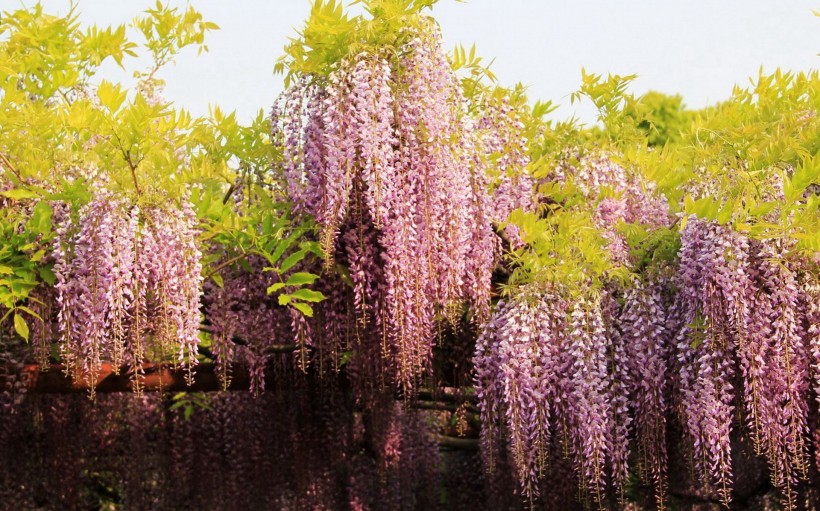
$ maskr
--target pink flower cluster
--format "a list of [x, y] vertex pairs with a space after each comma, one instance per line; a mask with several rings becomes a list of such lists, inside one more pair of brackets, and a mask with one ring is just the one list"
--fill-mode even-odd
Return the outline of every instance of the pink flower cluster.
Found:
[[129, 365], [135, 373], [134, 386], [139, 390], [141, 365], [150, 357], [159, 362], [188, 363], [189, 367], [196, 363], [200, 317], [199, 304], [201, 281], [200, 253], [196, 241], [196, 219], [189, 205], [140, 210], [104, 191], [82, 208], [74, 219], [70, 217], [58, 227], [55, 245], [55, 270], [59, 309], [60, 349], [67, 373], [76, 379], [84, 378], [93, 390], [102, 364], [106, 360], [116, 366]]
[[[512, 211], [519, 209], [531, 212], [534, 208], [534, 180], [526, 170], [530, 160], [527, 138], [523, 134], [524, 125], [516, 109], [511, 106], [506, 98], [491, 96], [483, 101], [481, 105], [482, 117], [477, 121], [476, 130], [480, 147], [479, 155], [486, 169], [487, 182], [482, 185], [488, 189], [490, 202], [487, 213], [494, 224], [504, 224]], [[504, 234], [513, 248], [518, 248], [522, 243], [517, 228], [513, 223], [504, 226]]]
[[[341, 62], [327, 79], [306, 80], [286, 91], [273, 110], [273, 140], [283, 148], [283, 170], [288, 182], [288, 192], [298, 211], [314, 216], [321, 229], [320, 239], [326, 258], [326, 267], [332, 268], [337, 262], [348, 270], [353, 284], [353, 322], [346, 322], [357, 331], [333, 344], [354, 348], [353, 372], [367, 373], [379, 366], [389, 381], [410, 392], [419, 376], [429, 368], [437, 321], [457, 319], [466, 301], [477, 311], [476, 316], [487, 315], [491, 274], [497, 252], [482, 167], [477, 164], [479, 148], [466, 117], [459, 86], [442, 49], [439, 31], [431, 22], [422, 29], [409, 29], [397, 63], [394, 56], [366, 52]], [[344, 303], [329, 301], [318, 308], [325, 312]]]
[[486, 466], [492, 469], [501, 454], [508, 453], [525, 496], [543, 493], [545, 482], [556, 473], [555, 460], [568, 453], [582, 496], [599, 505], [623, 488], [630, 473], [629, 460], [643, 482], [654, 487], [656, 503], [662, 509], [668, 502], [668, 421], [675, 421], [683, 427], [699, 488], [729, 504], [733, 490], [733, 447], [738, 441], [738, 429], [747, 432], [750, 449], [767, 462], [772, 485], [780, 490], [785, 509], [796, 509], [798, 492], [812, 472], [809, 457], [819, 438], [810, 420], [812, 385], [816, 399], [820, 353], [818, 335], [819, 287], [814, 263], [791, 252], [784, 240], [752, 240], [726, 226], [692, 217], [685, 222], [676, 266], [655, 265], [623, 286], [608, 285], [599, 297], [595, 294], [541, 293], [525, 290], [511, 300], [499, 303], [477, 342], [475, 359], [476, 385], [482, 417], [482, 447]]
[[666, 297], [669, 293], [668, 278], [655, 277], [646, 282], [637, 280], [624, 293], [624, 303], [618, 319], [618, 329], [621, 333], [621, 341], [624, 347], [628, 370], [628, 392], [622, 394], [634, 418], [635, 441], [639, 455], [637, 469], [642, 480], [654, 488], [656, 504], [662, 510], [667, 502], [667, 416], [670, 406], [671, 344]]
[[205, 283], [204, 310], [212, 335], [211, 349], [219, 378], [224, 390], [230, 386], [232, 377], [232, 363], [244, 362], [250, 374], [251, 390], [255, 395], [265, 390], [265, 370], [272, 358], [268, 348], [273, 345], [285, 345], [294, 343], [294, 332], [290, 308], [279, 306], [275, 295], [268, 295], [267, 287], [278, 281], [276, 274], [262, 271], [266, 264], [264, 259], [254, 255], [246, 260], [248, 268], [239, 265], [221, 270], [223, 284], [219, 287], [210, 280]]
[[561, 452], [570, 454], [575, 473], [586, 497], [599, 506], [605, 501], [609, 473], [617, 485], [623, 485], [626, 471], [628, 421], [623, 403], [614, 395], [615, 375], [625, 363], [624, 354], [610, 350], [612, 333], [607, 311], [600, 301], [570, 300], [556, 293], [542, 296], [521, 296], [513, 301], [500, 303], [476, 344], [476, 386], [482, 418], [482, 452], [491, 471], [495, 463], [491, 457], [499, 452], [502, 430], [507, 432], [508, 447], [524, 494], [530, 496], [539, 494], [540, 483], [549, 473]]
[[[796, 486], [808, 473], [808, 429], [812, 302], [806, 289], [801, 289], [797, 263], [784, 255], [789, 252], [780, 240], [750, 240], [724, 226], [690, 218], [683, 231], [678, 284], [680, 291], [678, 298], [681, 328], [676, 338], [680, 376], [680, 409], [694, 444], [704, 482], [716, 484], [725, 502], [730, 501], [731, 467], [730, 435], [733, 425], [735, 396], [742, 396], [744, 416], [756, 452], [768, 460], [773, 485], [781, 489], [787, 509], [796, 507]], [[736, 375], [740, 375], [741, 388], [737, 388]]]

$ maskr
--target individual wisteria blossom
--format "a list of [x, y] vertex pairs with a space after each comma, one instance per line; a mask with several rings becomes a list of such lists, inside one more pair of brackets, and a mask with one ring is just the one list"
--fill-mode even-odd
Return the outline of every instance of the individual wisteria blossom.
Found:
[[67, 216], [57, 230], [55, 241], [55, 271], [59, 310], [60, 350], [69, 376], [88, 382], [92, 395], [103, 362], [111, 362], [116, 370], [127, 364], [135, 374], [134, 385], [139, 390], [141, 366], [150, 356], [159, 362], [173, 361], [186, 363], [190, 368], [196, 361], [200, 313], [201, 275], [200, 253], [196, 241], [196, 219], [188, 204], [179, 209], [167, 206], [139, 210], [104, 190], [80, 210], [75, 219]]
[[[337, 264], [346, 269], [353, 284], [353, 320], [349, 328], [327, 346], [353, 347], [352, 373], [365, 375], [378, 366], [381, 379], [410, 393], [419, 377], [429, 369], [433, 343], [441, 321], [457, 322], [466, 301], [474, 310], [474, 318], [486, 317], [489, 309], [490, 281], [498, 246], [491, 222], [496, 218], [486, 194], [485, 165], [476, 153], [484, 149], [467, 117], [458, 81], [448, 63], [437, 27], [429, 19], [416, 28], [406, 28], [398, 59], [387, 50], [362, 53], [341, 60], [327, 77], [301, 81], [282, 94], [272, 113], [273, 141], [282, 147], [284, 158], [282, 163], [289, 194], [299, 212], [310, 214], [317, 220], [327, 270], [334, 270]], [[320, 304], [316, 311], [329, 313], [329, 308]], [[521, 165], [523, 156], [508, 165]], [[327, 328], [317, 323], [313, 330]]]

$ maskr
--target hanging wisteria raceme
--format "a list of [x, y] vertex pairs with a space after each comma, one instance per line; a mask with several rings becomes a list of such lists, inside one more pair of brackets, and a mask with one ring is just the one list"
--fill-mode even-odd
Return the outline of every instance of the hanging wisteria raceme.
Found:
[[[601, 304], [582, 299], [572, 304], [569, 316], [568, 332], [563, 351], [570, 377], [563, 385], [569, 402], [564, 403], [566, 417], [571, 429], [570, 441], [582, 489], [597, 505], [601, 505], [605, 496], [608, 447], [611, 441], [612, 428], [611, 408], [614, 398], [608, 395], [609, 386], [607, 366], [607, 348], [609, 344], [601, 310]], [[619, 467], [613, 464], [613, 470], [618, 471]], [[617, 463], [625, 461], [618, 458]]]
[[196, 243], [195, 216], [187, 204], [181, 208], [157, 207], [141, 210], [103, 191], [80, 210], [75, 221], [68, 219], [58, 227], [55, 245], [55, 269], [59, 308], [60, 348], [68, 375], [88, 383], [93, 396], [97, 376], [104, 361], [111, 362], [117, 369], [127, 364], [135, 374], [134, 387], [139, 389], [142, 364], [150, 358], [158, 362], [186, 363], [190, 368], [195, 364], [198, 342], [201, 277], [200, 253]]
[[[313, 215], [321, 228], [320, 239], [329, 269], [335, 261], [348, 269], [353, 284], [356, 322], [371, 331], [368, 337], [380, 347], [359, 354], [384, 357], [387, 380], [410, 392], [420, 374], [428, 369], [437, 320], [457, 320], [465, 300], [486, 316], [490, 287], [494, 245], [490, 214], [482, 211], [488, 204], [475, 152], [479, 147], [467, 122], [459, 86], [442, 49], [440, 35], [432, 22], [424, 21], [420, 28], [407, 28], [398, 61], [388, 53], [370, 52], [343, 59], [326, 79], [299, 82], [281, 96], [273, 112], [273, 139], [282, 146], [289, 193], [297, 210]], [[480, 255], [473, 252], [476, 246], [482, 247]]]
[[804, 341], [803, 311], [801, 307], [798, 277], [788, 261], [778, 260], [785, 251], [780, 241], [750, 242], [750, 254], [752, 285], [750, 290], [748, 315], [745, 326], [740, 333], [739, 357], [746, 376], [744, 380], [747, 416], [754, 435], [755, 447], [759, 454], [765, 455], [770, 465], [772, 483], [783, 490], [786, 508], [793, 509], [796, 504], [795, 490], [798, 483], [809, 475], [807, 444], [809, 397], [809, 358], [808, 347]]
[[[500, 423], [504, 423], [509, 434], [510, 448], [517, 476], [527, 497], [537, 492], [537, 476], [542, 471], [549, 444], [549, 434], [550, 402], [545, 399], [535, 401], [539, 406], [534, 406], [533, 394], [541, 394], [541, 380], [536, 372], [541, 348], [536, 339], [535, 311], [523, 300], [519, 303], [499, 304], [496, 315], [477, 343], [476, 367], [477, 377], [476, 388], [482, 414], [482, 448], [489, 470], [495, 469], [493, 456], [497, 456], [500, 427]], [[547, 345], [542, 348], [549, 351], [551, 346]], [[531, 355], [524, 358], [521, 354]]]
[[619, 504], [623, 506], [625, 495], [624, 491], [629, 475], [630, 435], [633, 428], [633, 419], [630, 413], [631, 395], [633, 391], [633, 375], [630, 355], [627, 351], [628, 341], [622, 334], [619, 322], [620, 306], [612, 291], [602, 296], [600, 308], [605, 330], [604, 334], [609, 342], [606, 351], [607, 379], [608, 386], [606, 392], [611, 408], [611, 434], [608, 438], [607, 449], [611, 462], [611, 483], [616, 492]]
[[[135, 257], [133, 251], [136, 235], [129, 218], [131, 213], [123, 202], [106, 194], [101, 195], [81, 209], [77, 226], [66, 223], [59, 227], [56, 250], [57, 261], [55, 268], [60, 306], [61, 354], [68, 372], [76, 379], [85, 378], [93, 387], [104, 360], [110, 355], [117, 366], [123, 365], [123, 341], [117, 337], [126, 310], [130, 308], [129, 297], [130, 285], [116, 289], [113, 284], [134, 274]], [[121, 252], [121, 248], [130, 249], [131, 253]], [[115, 299], [111, 299], [113, 294], [121, 294]], [[68, 235], [74, 229], [74, 235]]]
[[679, 395], [678, 409], [687, 432], [693, 442], [694, 463], [702, 484], [715, 486], [724, 503], [730, 502], [732, 482], [730, 434], [732, 430], [735, 390], [733, 381], [737, 371], [733, 356], [737, 341], [738, 319], [743, 317], [747, 277], [743, 267], [747, 246], [741, 238], [727, 229], [717, 225], [690, 219], [681, 234], [680, 268], [678, 280], [679, 320], [682, 326], [676, 333], [675, 339], [679, 369]]
[[[801, 295], [802, 309], [805, 315], [805, 337], [804, 344], [809, 351], [812, 377], [811, 385], [814, 392], [814, 398], [816, 402], [820, 402], [820, 269], [818, 265], [819, 261], [815, 260], [807, 265], [808, 271], [803, 272], [801, 279]], [[820, 430], [815, 419], [813, 423], [812, 439], [814, 445], [815, 465], [820, 470], [820, 450], [815, 447], [820, 444]]]
[[629, 405], [634, 415], [635, 440], [638, 454], [638, 472], [643, 481], [654, 488], [656, 503], [659, 509], [665, 509], [667, 488], [667, 470], [666, 423], [669, 406], [671, 349], [667, 321], [667, 307], [663, 296], [668, 286], [663, 277], [654, 276], [647, 282], [636, 281], [625, 291], [624, 304], [618, 320], [629, 370]]
[[504, 246], [500, 237], [492, 235], [493, 226], [503, 226], [502, 234], [511, 249], [516, 249], [522, 245], [517, 225], [507, 222], [511, 212], [519, 209], [528, 212], [534, 210], [534, 181], [526, 169], [530, 161], [526, 138], [522, 133], [524, 126], [516, 109], [511, 106], [507, 97], [489, 94], [479, 99], [478, 110], [481, 116], [473, 122], [475, 137], [463, 137], [462, 142], [466, 151], [474, 154], [475, 168], [470, 177], [470, 185], [474, 196], [464, 229], [471, 234], [467, 258], [467, 271], [465, 277], [465, 293], [476, 308], [475, 320], [480, 323], [488, 318], [489, 310], [485, 297], [490, 294], [491, 273], [501, 259]]
[[[494, 223], [501, 224], [505, 222], [513, 210], [520, 209], [530, 212], [534, 207], [534, 184], [531, 175], [525, 171], [530, 161], [526, 138], [522, 132], [525, 127], [516, 109], [511, 106], [507, 98], [491, 96], [483, 101], [480, 108], [483, 114], [477, 123], [476, 130], [481, 148], [480, 153], [487, 161], [489, 182], [483, 185], [488, 188], [491, 199], [488, 214]], [[504, 234], [514, 247], [520, 246], [521, 242], [514, 224], [506, 224]]]
[[[756, 453], [768, 459], [772, 484], [782, 490], [784, 505], [788, 510], [796, 507], [796, 486], [808, 476], [809, 351], [811, 344], [806, 334], [811, 306], [806, 291], [801, 291], [797, 268], [783, 254], [788, 253], [780, 240], [749, 240], [725, 226], [690, 218], [682, 232], [677, 312], [681, 314], [676, 339], [680, 375], [678, 408], [694, 444], [695, 463], [705, 483], [715, 484], [725, 503], [731, 498], [731, 460], [730, 435], [733, 428], [735, 395], [742, 396], [744, 415]], [[742, 388], [735, 382], [739, 375]]]
[[[617, 495], [621, 506], [629, 476], [630, 440], [636, 431], [642, 451], [641, 468], [650, 473], [644, 480], [656, 487], [660, 506], [664, 503], [666, 461], [665, 452], [665, 427], [668, 387], [663, 384], [667, 376], [668, 340], [666, 334], [666, 309], [659, 296], [661, 285], [648, 285], [651, 291], [631, 292], [630, 287], [611, 282], [594, 290], [590, 281], [584, 284], [590, 291], [570, 291], [562, 281], [546, 286], [561, 291], [544, 294], [519, 292], [513, 300], [499, 304], [479, 339], [475, 358], [476, 382], [482, 413], [482, 449], [489, 469], [505, 449], [509, 451], [524, 494], [532, 496], [545, 486], [551, 464], [567, 455], [584, 503], [605, 508], [611, 495]], [[628, 172], [607, 155], [567, 154], [546, 178], [576, 186], [584, 200], [596, 203], [593, 225], [609, 241], [608, 254], [614, 265], [633, 266], [620, 225], [624, 223], [639, 224], [649, 229], [669, 226], [671, 220], [665, 200], [637, 174]], [[542, 495], [545, 502], [554, 500], [555, 495]], [[645, 392], [646, 385], [653, 385], [651, 392]]]
[[191, 384], [198, 347], [201, 318], [200, 305], [202, 282], [201, 253], [197, 244], [197, 219], [189, 203], [184, 201], [181, 208], [164, 209], [154, 208], [146, 211], [146, 229], [141, 253], [154, 263], [149, 274], [147, 290], [152, 298], [148, 303], [148, 313], [152, 322], [151, 339], [151, 350], [155, 353], [159, 348], [160, 360], [171, 358], [176, 363], [183, 364], [188, 368], [187, 381]]
[[267, 294], [267, 288], [278, 280], [275, 273], [261, 271], [265, 265], [262, 257], [252, 256], [247, 259], [247, 264], [252, 271], [247, 271], [244, 267], [238, 266], [222, 270], [222, 285], [218, 286], [210, 280], [206, 282], [204, 295], [205, 313], [211, 333], [211, 350], [222, 387], [227, 390], [231, 383], [233, 364], [237, 362], [246, 364], [250, 376], [250, 390], [255, 394], [265, 390], [265, 371], [272, 354], [269, 350], [271, 346], [292, 344], [296, 341], [292, 324], [297, 318], [292, 318], [290, 308], [279, 306], [275, 295]]
[[31, 309], [42, 319], [33, 323], [31, 327], [30, 343], [36, 363], [44, 370], [49, 367], [53, 344], [59, 336], [59, 328], [57, 322], [57, 295], [55, 287], [43, 287], [32, 292], [29, 302]]
[[[569, 300], [557, 293], [539, 297], [534, 296], [500, 304], [477, 342], [476, 367], [476, 388], [482, 415], [482, 450], [487, 466], [491, 471], [505, 439], [499, 435], [506, 432], [509, 449], [524, 495], [531, 498], [538, 494], [541, 480], [548, 477], [552, 466], [569, 454], [583, 497], [598, 506], [604, 505], [610, 488], [620, 490], [627, 476], [629, 420], [626, 397], [626, 362], [622, 347], [610, 341], [614, 333], [608, 317], [611, 313], [599, 302], [581, 299]], [[614, 378], [622, 378], [623, 384], [615, 385]], [[553, 438], [561, 445], [556, 448]]]

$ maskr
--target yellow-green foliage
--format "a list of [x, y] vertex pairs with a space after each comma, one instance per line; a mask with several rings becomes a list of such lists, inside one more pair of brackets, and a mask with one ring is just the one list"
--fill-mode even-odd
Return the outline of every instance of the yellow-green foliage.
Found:
[[[144, 40], [139, 44], [126, 38], [126, 25], [106, 28], [82, 27], [73, 9], [65, 16], [50, 15], [40, 6], [3, 13], [0, 22], [0, 149], [0, 253], [0, 323], [13, 315], [19, 335], [27, 332], [26, 318], [36, 317], [26, 305], [31, 290], [42, 283], [53, 284], [53, 275], [42, 257], [51, 248], [53, 203], [66, 202], [74, 212], [90, 199], [96, 189], [104, 188], [139, 205], [161, 204], [186, 198], [192, 202], [201, 222], [202, 242], [208, 244], [202, 272], [217, 281], [225, 261], [239, 263], [253, 253], [267, 258], [272, 268], [278, 268], [285, 244], [297, 247], [310, 225], [292, 226], [277, 176], [269, 175], [270, 163], [276, 155], [269, 139], [269, 124], [261, 109], [249, 125], [241, 125], [234, 114], [214, 108], [208, 117], [194, 117], [162, 97], [162, 69], [190, 47], [204, 52], [206, 32], [219, 28], [191, 7], [181, 10], [157, 4], [131, 23]], [[101, 65], [109, 59], [127, 70], [130, 58], [142, 53], [152, 56], [150, 68], [132, 70], [139, 83], [132, 89], [96, 78]], [[303, 256], [313, 248], [308, 244]]]
[[310, 14], [297, 39], [293, 37], [275, 66], [276, 73], [286, 73], [284, 86], [288, 86], [296, 79], [304, 77], [316, 79], [327, 76], [343, 58], [365, 52], [381, 52], [387, 49], [397, 50], [410, 33], [407, 29], [425, 22], [431, 22], [433, 18], [422, 16], [422, 12], [435, 4], [438, 0], [359, 0], [352, 3], [362, 5], [367, 15], [350, 16], [346, 11], [342, 2], [334, 0], [318, 0], [313, 3]]
[[778, 70], [769, 75], [761, 73], [748, 89], [736, 88], [731, 98], [713, 107], [697, 111], [683, 110], [681, 98], [654, 93], [637, 98], [628, 92], [633, 76], [601, 76], [582, 72], [582, 86], [572, 99], [589, 98], [599, 111], [599, 125], [583, 129], [572, 123], [549, 125], [532, 116], [527, 121], [539, 123], [542, 129], [529, 128], [530, 133], [541, 133], [532, 143], [530, 172], [538, 179], [542, 208], [534, 214], [517, 213], [509, 220], [523, 229], [527, 246], [512, 253], [514, 285], [562, 285], [572, 292], [595, 287], [623, 275], [625, 268], [608, 259], [600, 233], [588, 213], [594, 209], [572, 185], [571, 179], [563, 183], [549, 182], [550, 173], [573, 149], [604, 153], [667, 197], [671, 211], [679, 219], [669, 228], [650, 229], [640, 225], [620, 225], [618, 231], [625, 236], [631, 251], [632, 270], [639, 272], [654, 262], [675, 259], [681, 229], [690, 215], [725, 223], [754, 238], [787, 238], [794, 252], [820, 252], [820, 116], [820, 79], [817, 72], [793, 74]]

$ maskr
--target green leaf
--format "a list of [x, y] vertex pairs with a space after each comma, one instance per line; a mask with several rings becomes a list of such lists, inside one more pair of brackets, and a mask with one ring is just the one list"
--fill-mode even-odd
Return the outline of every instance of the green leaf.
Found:
[[211, 277], [216, 285], [220, 288], [224, 288], [224, 281], [222, 276], [218, 273], [214, 273]]
[[300, 248], [304, 250], [312, 253], [319, 257], [323, 257], [324, 253], [321, 246], [318, 242], [311, 241], [308, 241], [300, 243]]
[[50, 233], [52, 226], [52, 214], [53, 212], [51, 207], [46, 201], [40, 201], [35, 206], [32, 211], [31, 217], [27, 223], [27, 229], [37, 234], [45, 234]]
[[313, 308], [308, 304], [300, 302], [295, 302], [291, 304], [291, 305], [298, 310], [303, 314], [308, 317], [313, 317]]
[[267, 259], [271, 265], [274, 265], [284, 253], [293, 243], [300, 234], [295, 233], [278, 243], [272, 254], [268, 255], [264, 254]]
[[126, 92], [122, 91], [119, 85], [114, 85], [110, 82], [104, 79], [100, 84], [97, 90], [97, 95], [100, 100], [100, 104], [108, 108], [112, 113], [118, 110], [126, 98]]
[[29, 341], [29, 328], [27, 323], [21, 314], [14, 313], [14, 326], [15, 330], [24, 340]]
[[53, 270], [50, 266], [38, 267], [38, 272], [41, 279], [46, 283], [51, 286], [55, 285], [56, 280], [56, 276], [53, 271]]
[[278, 301], [279, 305], [287, 305], [291, 302], [292, 298], [290, 295], [286, 294], [280, 294], [278, 297]]
[[283, 273], [287, 271], [295, 265], [303, 260], [307, 253], [305, 250], [299, 250], [286, 258], [282, 263], [279, 269], [279, 273]]
[[325, 296], [321, 292], [305, 288], [302, 288], [295, 291], [290, 295], [293, 299], [297, 299], [310, 302], [319, 302], [325, 299]]
[[9, 275], [13, 274], [13, 270], [10, 266], [0, 265], [0, 275]]
[[24, 189], [12, 189], [6, 191], [0, 192], [0, 196], [1, 195], [5, 196], [14, 200], [18, 200], [29, 199], [38, 197], [38, 194], [30, 190]]
[[45, 250], [43, 249], [38, 250], [38, 251], [31, 255], [30, 260], [35, 263], [40, 261], [45, 255]]
[[267, 288], [267, 294], [269, 295], [276, 292], [285, 287], [286, 284], [282, 283], [275, 283]]
[[42, 317], [33, 310], [28, 307], [24, 306], [18, 306], [17, 309], [21, 310], [27, 313], [33, 317], [37, 319], [42, 321]]
[[297, 272], [290, 276], [286, 281], [285, 285], [292, 286], [298, 286], [308, 284], [312, 284], [320, 277], [317, 275], [312, 273], [304, 272]]

